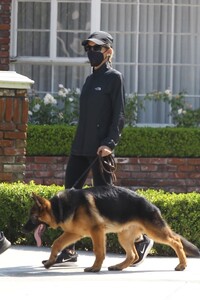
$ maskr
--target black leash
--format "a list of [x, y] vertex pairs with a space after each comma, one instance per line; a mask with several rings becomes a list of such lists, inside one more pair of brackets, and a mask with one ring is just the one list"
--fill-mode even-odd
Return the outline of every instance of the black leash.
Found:
[[[103, 170], [104, 171], [110, 174], [111, 174], [112, 178], [113, 183], [114, 182], [116, 181], [116, 177], [115, 173], [116, 169], [116, 164], [113, 156], [110, 153], [110, 155], [102, 157], [102, 156], [97, 155], [94, 160], [93, 160], [89, 166], [82, 174], [74, 184], [72, 187], [73, 189], [79, 182], [88, 172], [97, 160], [98, 159], [99, 159], [101, 168], [101, 171], [104, 178]], [[105, 177], [104, 180], [106, 183]]]

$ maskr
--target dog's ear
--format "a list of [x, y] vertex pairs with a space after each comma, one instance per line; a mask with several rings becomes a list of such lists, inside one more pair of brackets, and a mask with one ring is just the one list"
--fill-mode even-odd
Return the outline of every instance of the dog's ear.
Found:
[[32, 193], [32, 198], [38, 206], [38, 207], [42, 208], [40, 207], [45, 206], [47, 200], [44, 198], [38, 195], [33, 192]]

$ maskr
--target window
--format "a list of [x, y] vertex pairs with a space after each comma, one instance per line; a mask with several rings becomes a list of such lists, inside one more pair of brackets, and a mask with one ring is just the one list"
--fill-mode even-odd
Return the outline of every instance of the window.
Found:
[[[200, 46], [200, 28], [199, 23], [200, 5], [200, 1], [196, 0], [192, 1], [188, 0], [135, 0], [105, 0], [102, 1], [101, 18], [101, 28], [110, 32], [114, 35], [116, 54], [116, 62], [115, 66], [125, 75], [126, 89], [129, 92], [135, 92], [142, 96], [149, 92], [156, 91], [164, 91], [169, 88], [174, 95], [184, 90], [188, 94], [187, 98], [194, 109], [200, 106], [200, 91], [199, 87], [200, 77], [200, 58], [199, 54]], [[140, 123], [169, 123], [169, 108], [166, 104], [146, 102], [146, 111], [140, 115]]]
[[[200, 107], [200, 91], [199, 87], [200, 77], [200, 22], [199, 18], [200, 12], [200, 1], [196, 0], [90, 0], [81, 1], [52, 0], [35, 1], [15, 0], [12, 6], [12, 44], [11, 56], [16, 57], [16, 62], [11, 65], [11, 69], [29, 77], [35, 81], [34, 89], [39, 93], [56, 92], [60, 83], [69, 88], [81, 87], [86, 77], [91, 71], [85, 54], [80, 42], [87, 37], [90, 32], [97, 30], [104, 30], [110, 32], [114, 38], [114, 43], [113, 47], [115, 52], [113, 66], [124, 74], [127, 93], [138, 93], [142, 98], [147, 92], [171, 90], [174, 95], [184, 90], [187, 94], [187, 98], [192, 107], [196, 108]], [[168, 104], [147, 102], [145, 112], [141, 112], [139, 122], [143, 124], [166, 124], [170, 123]]]
[[21, 57], [25, 56], [33, 56], [49, 57], [50, 53], [50, 14], [51, 8], [49, 2], [18, 2], [18, 18], [17, 20], [18, 24], [17, 36], [18, 40], [17, 47], [17, 55]]
[[59, 82], [68, 88], [72, 88], [81, 87], [84, 80], [91, 70], [88, 64], [85, 53], [81, 45], [81, 41], [87, 37], [91, 30], [91, 1], [68, 1], [46, 0], [40, 1], [20, 0], [18, 1], [13, 1], [12, 18], [12, 47], [11, 55], [14, 59], [14, 63], [11, 67], [18, 72], [29, 77], [35, 81], [34, 88], [36, 93], [43, 94], [47, 92], [57, 93]]

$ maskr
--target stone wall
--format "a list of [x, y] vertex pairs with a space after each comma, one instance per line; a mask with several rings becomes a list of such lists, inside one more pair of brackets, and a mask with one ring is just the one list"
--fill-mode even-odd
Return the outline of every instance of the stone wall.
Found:
[[[200, 158], [146, 158], [124, 157], [116, 157], [117, 167], [117, 185], [127, 186], [136, 189], [160, 189], [172, 192], [189, 192], [196, 191], [200, 192]], [[27, 157], [26, 163], [25, 182], [27, 183], [32, 180], [39, 184], [49, 185], [51, 184], [64, 185], [64, 174], [68, 158], [63, 156], [59, 157], [53, 156], [34, 156], [32, 157]], [[88, 177], [87, 184], [91, 184], [91, 176]]]

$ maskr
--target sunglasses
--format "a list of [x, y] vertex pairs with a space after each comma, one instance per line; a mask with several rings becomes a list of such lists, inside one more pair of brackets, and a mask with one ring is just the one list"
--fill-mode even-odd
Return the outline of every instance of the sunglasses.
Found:
[[108, 48], [108, 46], [106, 45], [96, 45], [92, 46], [88, 45], [85, 45], [84, 48], [86, 52], [91, 51], [91, 50], [96, 52], [100, 52], [102, 49], [103, 48]]

